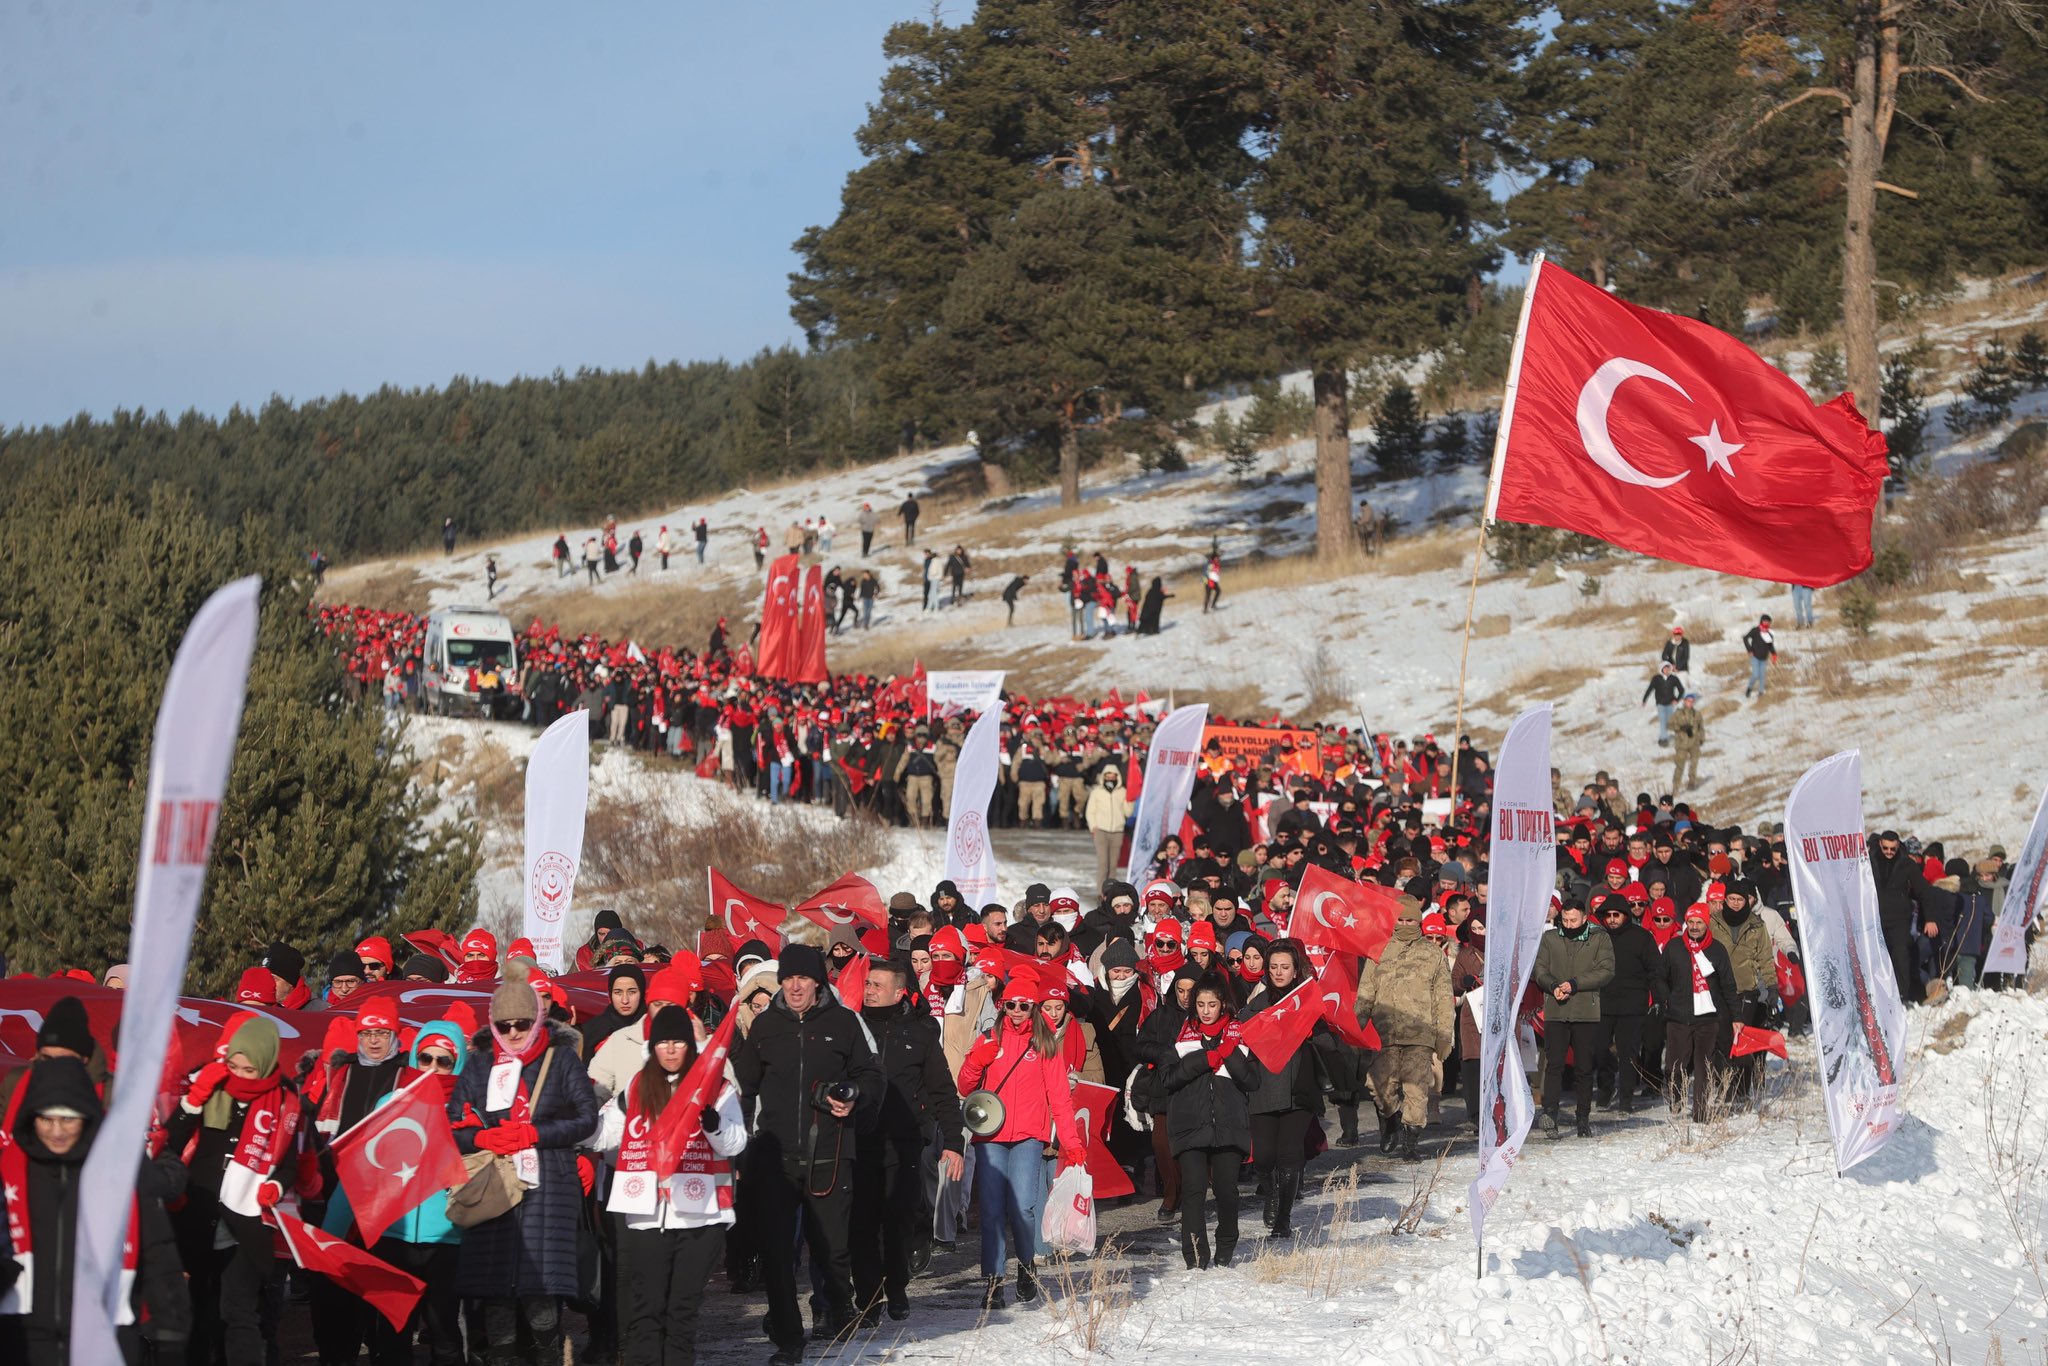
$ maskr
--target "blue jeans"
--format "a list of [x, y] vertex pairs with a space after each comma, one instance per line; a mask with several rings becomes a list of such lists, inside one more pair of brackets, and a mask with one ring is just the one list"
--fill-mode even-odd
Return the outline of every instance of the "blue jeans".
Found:
[[813, 757], [810, 761], [811, 790], [809, 799], [814, 802], [824, 800], [831, 790], [832, 768], [830, 761]]
[[1795, 585], [1791, 589], [1796, 625], [1802, 627], [1813, 626], [1815, 622], [1813, 606], [1815, 590], [1811, 587]]
[[1749, 687], [1759, 694], [1764, 693], [1767, 660], [1751, 657], [1750, 662], [1750, 668]]
[[1656, 709], [1659, 727], [1659, 734], [1658, 739], [1660, 744], [1670, 740], [1670, 721], [1676, 706], [1672, 704], [1656, 704]]
[[793, 777], [793, 762], [777, 760], [772, 762], [769, 767], [770, 788], [769, 799], [772, 803], [779, 803], [788, 795]]
[[706, 546], [704, 542], [700, 541], [694, 543], [694, 547], [697, 563], [701, 566], [704, 562], [704, 558]]
[[1031, 1139], [1013, 1143], [991, 1142], [976, 1144], [979, 1222], [981, 1231], [981, 1270], [986, 1277], [1003, 1276], [1009, 1254], [1013, 1248], [1021, 1261], [1034, 1261], [1038, 1250], [1039, 1227], [1046, 1190], [1046, 1167], [1041, 1140]]

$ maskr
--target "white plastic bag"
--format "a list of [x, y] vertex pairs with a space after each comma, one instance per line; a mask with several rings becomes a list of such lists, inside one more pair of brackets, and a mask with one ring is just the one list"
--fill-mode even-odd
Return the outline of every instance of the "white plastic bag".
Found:
[[1040, 1236], [1046, 1247], [1076, 1253], [1092, 1253], [1096, 1238], [1096, 1222], [1092, 1178], [1084, 1165], [1074, 1165], [1059, 1172], [1047, 1196], [1041, 1219]]

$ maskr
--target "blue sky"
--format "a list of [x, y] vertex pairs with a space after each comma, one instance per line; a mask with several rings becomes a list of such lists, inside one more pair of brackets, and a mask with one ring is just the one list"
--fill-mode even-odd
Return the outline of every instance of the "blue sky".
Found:
[[883, 72], [880, 42], [890, 23], [929, 12], [918, 0], [589, 3], [202, 3], [198, 0], [6, 0], [0, 14], [0, 428], [130, 407], [222, 413], [232, 404], [479, 377], [746, 354], [796, 336], [785, 297], [794, 237], [835, 214], [841, 181], [859, 159], [853, 136]]

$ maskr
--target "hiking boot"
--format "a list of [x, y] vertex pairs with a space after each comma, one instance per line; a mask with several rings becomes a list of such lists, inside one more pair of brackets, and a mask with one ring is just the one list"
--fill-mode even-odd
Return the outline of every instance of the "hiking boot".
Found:
[[1592, 1138], [1592, 1129], [1589, 1116], [1581, 1115], [1576, 1119], [1575, 1133], [1578, 1138]]
[[1409, 1161], [1418, 1160], [1418, 1140], [1416, 1128], [1404, 1126], [1400, 1136], [1399, 1154], [1402, 1159]]
[[1269, 1189], [1265, 1199], [1263, 1211], [1263, 1224], [1269, 1231], [1275, 1227], [1278, 1203], [1280, 1198], [1277, 1190]]
[[1541, 1113], [1537, 1121], [1539, 1129], [1549, 1137], [1555, 1138], [1559, 1136], [1559, 1129], [1558, 1112], [1551, 1108], [1545, 1108]]
[[1005, 1282], [1001, 1276], [987, 1277], [984, 1299], [984, 1310], [1004, 1310], [1007, 1306], [1007, 1294]]
[[1034, 1265], [1028, 1262], [1019, 1264], [1017, 1276], [1017, 1297], [1020, 1304], [1034, 1303], [1039, 1297], [1040, 1288]]
[[1398, 1113], [1381, 1117], [1380, 1149], [1382, 1153], [1391, 1153], [1395, 1148], [1402, 1126]]

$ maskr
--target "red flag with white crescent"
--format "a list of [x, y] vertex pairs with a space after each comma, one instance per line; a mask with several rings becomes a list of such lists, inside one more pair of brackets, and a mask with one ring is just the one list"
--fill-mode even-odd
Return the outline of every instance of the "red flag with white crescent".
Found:
[[678, 1093], [662, 1111], [652, 1136], [652, 1167], [662, 1182], [673, 1175], [685, 1150], [701, 1128], [701, 1111], [716, 1104], [725, 1084], [726, 1065], [731, 1049], [740, 1011], [730, 1010], [707, 1040], [679, 1085]]
[[403, 1330], [425, 1288], [425, 1282], [389, 1265], [368, 1252], [304, 1222], [280, 1207], [264, 1211], [264, 1220], [277, 1229], [294, 1261], [303, 1269], [325, 1275], [369, 1304], [397, 1330]]
[[1357, 883], [1311, 863], [1305, 867], [1288, 927], [1287, 934], [1307, 944], [1317, 944], [1377, 961], [1390, 939], [1399, 907], [1399, 894], [1376, 883]]
[[1281, 1072], [1305, 1041], [1322, 1013], [1313, 982], [1298, 988], [1277, 1005], [1264, 1010], [1244, 1021], [1241, 1028], [1242, 1042], [1269, 1072]]
[[446, 1107], [450, 1079], [426, 1073], [396, 1093], [331, 1144], [337, 1174], [365, 1246], [374, 1244], [393, 1222], [431, 1197], [464, 1182], [464, 1161], [450, 1130]]
[[887, 928], [888, 920], [885, 904], [878, 890], [872, 882], [854, 873], [848, 873], [790, 909], [828, 932], [842, 925]]
[[1643, 554], [1732, 574], [1817, 587], [1843, 582], [1871, 566], [1873, 513], [1888, 472], [1886, 439], [1866, 424], [1848, 393], [1816, 406], [1797, 383], [1736, 338], [1695, 320], [1631, 305], [1553, 264], [1540, 261], [1529, 282], [1498, 438], [1490, 518], [1578, 531]]
[[787, 914], [785, 907], [744, 891], [715, 869], [707, 868], [710, 901], [709, 920], [722, 925], [738, 945], [749, 939], [758, 939], [766, 943], [772, 952], [780, 953], [782, 938], [779, 929]]
[[1072, 1086], [1076, 1118], [1086, 1134], [1087, 1169], [1092, 1180], [1094, 1198], [1098, 1200], [1134, 1194], [1135, 1187], [1129, 1176], [1107, 1147], [1106, 1136], [1122, 1096], [1118, 1089], [1104, 1084], [1078, 1081]]

